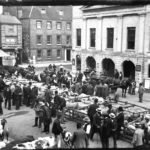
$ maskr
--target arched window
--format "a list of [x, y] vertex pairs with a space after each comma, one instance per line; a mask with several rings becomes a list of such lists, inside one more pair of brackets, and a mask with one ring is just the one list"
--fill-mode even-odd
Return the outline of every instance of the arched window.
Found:
[[148, 76], [150, 79], [150, 63], [148, 66]]

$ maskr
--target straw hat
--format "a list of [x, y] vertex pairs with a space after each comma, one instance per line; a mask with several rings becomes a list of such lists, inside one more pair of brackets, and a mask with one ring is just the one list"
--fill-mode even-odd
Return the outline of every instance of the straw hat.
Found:
[[114, 113], [110, 113], [109, 116], [109, 117], [114, 119], [116, 117]]
[[89, 117], [85, 117], [83, 120], [83, 121], [87, 122], [91, 122], [90, 121]]
[[150, 114], [146, 114], [144, 118], [147, 119], [149, 119], [150, 121]]

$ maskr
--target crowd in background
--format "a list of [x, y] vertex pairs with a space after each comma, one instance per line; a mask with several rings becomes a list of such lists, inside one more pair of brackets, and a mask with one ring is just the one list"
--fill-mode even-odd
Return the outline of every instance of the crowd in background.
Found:
[[[52, 117], [56, 117], [53, 124], [52, 132], [57, 140], [58, 147], [61, 147], [61, 135], [63, 131], [61, 124], [66, 123], [65, 116], [65, 112], [66, 102], [65, 98], [70, 92], [79, 94], [83, 93], [89, 95], [94, 95], [99, 97], [103, 97], [105, 100], [108, 98], [110, 91], [108, 84], [101, 80], [94, 80], [79, 71], [77, 75], [73, 78], [71, 74], [65, 70], [61, 65], [59, 70], [57, 70], [55, 65], [49, 65], [40, 76], [40, 80], [44, 79], [44, 84], [46, 84], [47, 88], [43, 96], [39, 96], [39, 91], [40, 89], [36, 86], [32, 86], [32, 82], [22, 84], [18, 81], [13, 81], [8, 86], [7, 84], [2, 92], [1, 90], [0, 99], [0, 113], [3, 114], [2, 103], [4, 100], [4, 107], [11, 111], [12, 105], [15, 106], [16, 110], [20, 109], [22, 105], [33, 108], [35, 111], [35, 122], [33, 127], [37, 127], [42, 128], [43, 126], [43, 132], [48, 134], [50, 131], [50, 125], [52, 122]], [[109, 108], [107, 112], [102, 113], [98, 106], [98, 101], [99, 100], [95, 99], [93, 104], [89, 106], [88, 111], [88, 117], [90, 117], [85, 119], [84, 129], [80, 123], [77, 123], [77, 130], [74, 134], [72, 139], [72, 143], [75, 148], [86, 148], [89, 144], [89, 140], [93, 140], [93, 137], [95, 133], [99, 134], [103, 148], [109, 148], [109, 139], [112, 135], [115, 149], [117, 146], [117, 141], [120, 137], [120, 134], [124, 127], [124, 119], [123, 108], [119, 107], [117, 111], [114, 111], [111, 104], [107, 103], [104, 105]], [[134, 81], [129, 89], [129, 93], [135, 94], [136, 83]], [[58, 86], [62, 92], [61, 96], [56, 89], [55, 93], [52, 91], [51, 86]], [[146, 132], [147, 128], [145, 123], [143, 137], [147, 143]], [[142, 95], [139, 95], [140, 101], [142, 101], [143, 88], [140, 85], [139, 91], [141, 90]], [[0, 78], [0, 85], [5, 84], [2, 78]], [[135, 143], [135, 134], [133, 142], [135, 146], [142, 146]], [[115, 78], [122, 78], [120, 71], [120, 76], [118, 73]], [[29, 66], [29, 69], [34, 70], [33, 66]], [[88, 130], [88, 125], [90, 125]], [[140, 127], [137, 125], [138, 129]]]

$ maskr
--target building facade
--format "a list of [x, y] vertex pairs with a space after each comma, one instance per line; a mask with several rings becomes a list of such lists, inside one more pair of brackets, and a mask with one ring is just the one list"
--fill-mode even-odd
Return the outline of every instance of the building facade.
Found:
[[70, 6], [31, 6], [27, 7], [25, 6], [23, 7], [14, 7], [17, 9], [13, 9], [13, 7], [4, 7], [3, 11], [5, 12], [3, 13], [9, 13], [18, 17], [22, 23], [23, 29], [23, 47], [24, 51], [28, 53], [28, 55], [31, 59], [34, 58], [38, 61], [49, 61], [54, 60], [58, 61], [60, 60], [71, 61], [71, 54], [72, 44], [71, 40], [72, 36], [72, 7]]
[[72, 71], [75, 72], [81, 65], [81, 70], [83, 71], [87, 68], [92, 68], [99, 72], [104, 72], [109, 76], [113, 76], [115, 69], [122, 72], [125, 77], [129, 77], [136, 80], [138, 84], [139, 83], [150, 78], [150, 23], [150, 5], [140, 6], [112, 6], [97, 6], [85, 7], [77, 6], [73, 8], [73, 26], [72, 41], [73, 45], [72, 56], [72, 63], [73, 61]]
[[0, 46], [3, 51], [11, 55], [13, 55], [18, 59], [16, 59], [18, 64], [19, 63], [21, 62], [22, 45], [22, 27], [21, 23], [16, 17], [7, 15], [0, 15]]

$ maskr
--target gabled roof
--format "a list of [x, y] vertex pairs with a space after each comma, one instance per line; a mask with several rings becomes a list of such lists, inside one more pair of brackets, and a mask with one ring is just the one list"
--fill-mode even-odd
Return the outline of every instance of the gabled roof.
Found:
[[0, 23], [7, 24], [21, 24], [21, 23], [15, 16], [5, 15], [0, 15]]
[[[33, 19], [39, 19], [54, 20], [72, 20], [72, 7], [70, 6], [50, 6], [52, 7], [46, 6], [33, 6], [33, 7], [30, 18]], [[41, 9], [45, 9], [46, 11], [46, 13], [44, 14], [41, 13]], [[60, 15], [59, 12], [62, 11], [63, 13], [63, 15]]]

